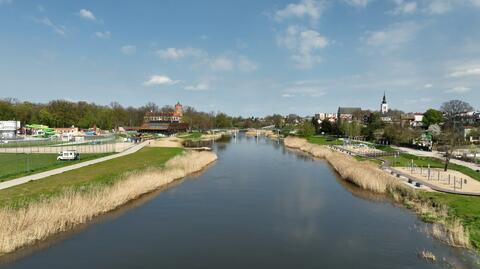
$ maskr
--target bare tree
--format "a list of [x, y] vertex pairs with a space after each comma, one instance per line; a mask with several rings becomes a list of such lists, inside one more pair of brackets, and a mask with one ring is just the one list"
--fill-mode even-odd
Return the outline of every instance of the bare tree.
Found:
[[445, 165], [444, 170], [447, 171], [453, 151], [460, 145], [464, 142], [463, 130], [463, 126], [460, 121], [461, 117], [466, 113], [473, 110], [472, 106], [466, 102], [459, 100], [452, 100], [447, 102], [446, 102], [441, 106], [441, 110], [443, 113], [446, 121], [443, 127], [443, 131], [440, 139], [445, 148]]
[[473, 110], [473, 108], [469, 103], [459, 100], [452, 100], [446, 102], [442, 104], [441, 109], [447, 122], [450, 121], [458, 120], [462, 115], [468, 112]]

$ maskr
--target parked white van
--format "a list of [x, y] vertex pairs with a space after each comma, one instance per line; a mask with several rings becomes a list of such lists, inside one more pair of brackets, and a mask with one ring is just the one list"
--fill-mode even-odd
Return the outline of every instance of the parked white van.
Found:
[[57, 160], [76, 160], [80, 159], [80, 154], [78, 153], [74, 150], [66, 150], [61, 152], [60, 152], [57, 158]]

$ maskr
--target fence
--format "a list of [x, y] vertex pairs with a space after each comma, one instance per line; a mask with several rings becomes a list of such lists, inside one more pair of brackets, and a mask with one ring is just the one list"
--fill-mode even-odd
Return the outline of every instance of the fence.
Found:
[[116, 151], [116, 140], [114, 135], [106, 137], [97, 137], [79, 142], [65, 142], [57, 140], [42, 139], [34, 140], [11, 140], [6, 143], [0, 144], [0, 181], [1, 181], [31, 173], [58, 167], [69, 164], [68, 162], [57, 161], [58, 153], [68, 150], [73, 150], [80, 153], [80, 159], [90, 159], [102, 156]]
[[86, 137], [84, 141], [72, 142], [52, 139], [18, 140], [11, 140], [0, 142], [0, 153], [48, 153], [57, 154], [62, 151], [67, 150], [74, 150], [80, 153], [104, 153], [115, 152], [115, 145], [116, 139], [114, 135], [104, 137]]

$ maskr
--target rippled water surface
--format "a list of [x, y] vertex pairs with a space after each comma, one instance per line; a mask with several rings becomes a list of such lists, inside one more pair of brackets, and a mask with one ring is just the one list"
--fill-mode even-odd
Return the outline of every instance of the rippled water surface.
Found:
[[[473, 257], [463, 251], [446, 246], [422, 233], [424, 226], [413, 213], [392, 203], [389, 199], [363, 191], [341, 180], [325, 162], [313, 159], [301, 153], [285, 149], [277, 142], [240, 136], [227, 142], [216, 143], [215, 148], [219, 157], [217, 162], [202, 173], [178, 182], [165, 189], [149, 195], [70, 233], [63, 234], [46, 242], [0, 259], [1, 267], [10, 268], [277, 268], [447, 268], [448, 262], [460, 268], [472, 268], [476, 266]], [[432, 251], [440, 261], [433, 264], [427, 263], [418, 257], [418, 252], [424, 249]]]

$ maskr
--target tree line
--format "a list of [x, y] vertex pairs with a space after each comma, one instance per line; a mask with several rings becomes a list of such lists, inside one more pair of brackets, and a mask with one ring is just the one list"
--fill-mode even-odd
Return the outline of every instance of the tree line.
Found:
[[[143, 122], [144, 115], [148, 112], [162, 112], [173, 111], [174, 107], [169, 105], [161, 106], [151, 102], [139, 107], [124, 107], [117, 102], [113, 102], [108, 105], [100, 105], [83, 101], [75, 102], [64, 100], [53, 100], [47, 103], [37, 103], [11, 99], [0, 99], [0, 120], [14, 120], [21, 121], [22, 125], [31, 124], [41, 124], [53, 127], [69, 127], [74, 126], [85, 129], [95, 126], [102, 129], [109, 130], [120, 127], [133, 126], [140, 126]], [[207, 112], [197, 111], [194, 107], [188, 106], [184, 106], [184, 113], [183, 122], [188, 123], [191, 129], [196, 130], [206, 130], [214, 128], [228, 128], [232, 127], [243, 128], [258, 128], [270, 125], [280, 125], [284, 117], [277, 114], [263, 118], [252, 117], [230, 116], [221, 112]]]

